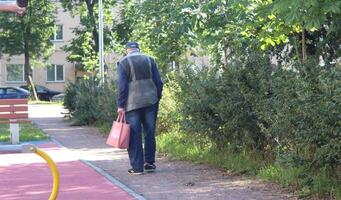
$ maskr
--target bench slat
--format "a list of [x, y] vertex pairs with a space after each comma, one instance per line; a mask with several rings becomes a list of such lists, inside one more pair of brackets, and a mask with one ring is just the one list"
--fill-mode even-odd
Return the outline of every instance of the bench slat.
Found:
[[28, 99], [0, 99], [0, 124], [10, 124], [10, 128], [11, 142], [12, 144], [16, 144], [19, 143], [19, 123], [29, 123], [28, 116]]
[[27, 119], [19, 119], [15, 120], [0, 120], [0, 124], [4, 124], [17, 123], [31, 123], [31, 121]]
[[13, 112], [24, 111], [28, 111], [28, 107], [23, 105], [21, 106], [12, 106], [8, 107], [10, 106], [4, 107], [0, 107], [0, 112]]
[[16, 104], [14, 105], [21, 104], [26, 104], [28, 103], [28, 99], [0, 99], [0, 105], [11, 105]]
[[0, 119], [27, 119], [28, 117], [28, 113], [21, 113], [5, 114], [1, 114], [0, 112]]

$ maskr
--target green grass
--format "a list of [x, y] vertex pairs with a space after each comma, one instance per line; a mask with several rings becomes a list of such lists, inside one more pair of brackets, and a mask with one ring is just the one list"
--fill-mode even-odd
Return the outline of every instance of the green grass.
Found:
[[[19, 125], [20, 129], [20, 141], [36, 141], [48, 139], [48, 136], [42, 132], [39, 128], [35, 127], [34, 124], [30, 123], [26, 123], [28, 124], [21, 124]], [[8, 142], [10, 141], [10, 137], [9, 124], [0, 124], [0, 142]]]
[[63, 104], [63, 102], [59, 101], [37, 101], [29, 100], [28, 104], [31, 105], [58, 105], [62, 106]]
[[318, 172], [312, 173], [302, 167], [284, 167], [276, 165], [271, 165], [261, 169], [258, 174], [260, 178], [267, 180], [278, 183], [283, 186], [292, 189], [296, 191], [299, 197], [312, 196], [331, 199], [341, 199], [341, 187], [340, 182], [327, 177], [324, 172]]
[[102, 135], [107, 137], [108, 136], [111, 129], [112, 124], [110, 123], [103, 123], [99, 124], [95, 124], [95, 127], [99, 129], [101, 134], [102, 134]]
[[[304, 197], [308, 196], [312, 197], [332, 199], [336, 199], [341, 200], [341, 185], [340, 181], [333, 180], [327, 177], [324, 172], [311, 172], [303, 168], [287, 167], [282, 167], [275, 164], [266, 164], [259, 156], [245, 153], [234, 154], [227, 150], [217, 150], [207, 142], [206, 145], [198, 145], [189, 137], [175, 131], [172, 133], [163, 133], [157, 137], [157, 147], [159, 152], [165, 154], [169, 159], [178, 160], [186, 160], [198, 163], [202, 163], [214, 166], [225, 170], [229, 172], [240, 174], [254, 175], [262, 179], [277, 183], [282, 186], [291, 190], [300, 197]], [[340, 178], [340, 174], [335, 176]]]
[[213, 148], [212, 145], [205, 145], [205, 147], [200, 147], [188, 138], [183, 134], [175, 133], [168, 133], [166, 134], [162, 134], [157, 137], [157, 145], [158, 151], [162, 153], [166, 153], [170, 159], [181, 160], [187, 160], [199, 163], [202, 163], [218, 167], [234, 173], [241, 174], [256, 174], [258, 169], [263, 165], [258, 156], [245, 153], [233, 154], [228, 149], [219, 151]]
[[312, 193], [320, 195], [321, 194], [329, 194], [330, 197], [334, 197], [339, 200], [341, 200], [341, 181], [340, 179], [338, 183], [336, 180], [332, 180], [329, 178], [323, 173], [320, 173], [313, 176], [313, 186], [311, 190]]
[[274, 181], [286, 187], [293, 187], [297, 189], [300, 184], [298, 180], [299, 176], [304, 173], [305, 170], [301, 168], [292, 168], [294, 167], [282, 168], [281, 167], [274, 165], [269, 165], [259, 170], [258, 176], [266, 180]]

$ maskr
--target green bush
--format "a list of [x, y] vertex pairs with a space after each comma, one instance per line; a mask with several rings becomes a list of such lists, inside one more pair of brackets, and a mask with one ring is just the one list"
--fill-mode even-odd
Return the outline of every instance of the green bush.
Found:
[[264, 152], [267, 145], [272, 144], [271, 136], [263, 128], [268, 126], [264, 112], [269, 112], [271, 107], [268, 104], [269, 99], [271, 70], [268, 60], [264, 57], [257, 57], [253, 58], [244, 63], [237, 62], [230, 68], [224, 70], [215, 68], [205, 68], [201, 69], [190, 66], [184, 68], [178, 82], [180, 89], [176, 94], [175, 98], [178, 103], [179, 109], [182, 115], [186, 116], [181, 123], [183, 129], [189, 134], [198, 139], [209, 137], [218, 149], [230, 148], [234, 151], [241, 151], [245, 150], [252, 151]]
[[[314, 63], [309, 63], [302, 65], [280, 66], [276, 69], [272, 68], [267, 57], [255, 54], [241, 61], [235, 61], [227, 68], [199, 68], [195, 66], [183, 66], [180, 72], [170, 77], [166, 85], [166, 94], [162, 101], [161, 112], [164, 112], [160, 121], [163, 131], [168, 133], [173, 130], [185, 135], [186, 140], [191, 140], [188, 144], [191, 151], [182, 148], [186, 146], [176, 142], [172, 144], [171, 138], [162, 148], [169, 153], [168, 149], [179, 145], [179, 157], [192, 160], [205, 160], [206, 154], [202, 154], [203, 158], [196, 157], [198, 149], [209, 149], [213, 152], [228, 151], [235, 154], [230, 156], [243, 159], [248, 159], [239, 155], [258, 155], [262, 158], [259, 164], [253, 166], [259, 169], [263, 166], [271, 166], [276, 165], [278, 170], [275, 176], [283, 176], [281, 184], [293, 186], [309, 193], [313, 191], [324, 194], [330, 189], [325, 182], [328, 178], [333, 191], [333, 196], [339, 196], [340, 192], [334, 191], [340, 183], [341, 155], [341, 66], [329, 66], [321, 67]], [[270, 173], [271, 169], [262, 169], [261, 173]], [[237, 164], [230, 168], [238, 168]], [[321, 174], [315, 179], [316, 174]], [[303, 170], [304, 174], [298, 174]], [[219, 156], [219, 152], [214, 154]]]
[[178, 92], [179, 88], [177, 82], [173, 81], [175, 74], [170, 73], [166, 78], [162, 94], [162, 98], [159, 105], [158, 119], [157, 126], [158, 133], [165, 132], [170, 132], [174, 130], [177, 130], [179, 122], [180, 122], [181, 118], [178, 107], [178, 103], [174, 97], [175, 93]]
[[72, 83], [69, 83], [65, 90], [65, 95], [63, 104], [65, 108], [69, 110], [70, 113], [73, 113], [75, 111], [76, 107], [76, 103], [77, 103], [75, 98], [77, 93], [77, 85]]
[[266, 158], [286, 158], [293, 165], [306, 165], [316, 169], [329, 168], [331, 173], [341, 165], [341, 137], [340, 133], [341, 93], [341, 73], [340, 66], [323, 68], [311, 63], [304, 66], [296, 66], [292, 69], [279, 68], [277, 71], [273, 71], [267, 58], [259, 55], [253, 55], [242, 62], [236, 62], [228, 69], [205, 68], [201, 69], [190, 66], [184, 67], [181, 74], [169, 81], [177, 82], [168, 85], [175, 85], [179, 87], [170, 98], [174, 99], [178, 112], [183, 117], [179, 122], [185, 133], [191, 135], [192, 139], [205, 141], [208, 137], [219, 150], [228, 147], [236, 151], [256, 151], [260, 153]]
[[97, 122], [102, 123], [108, 122], [112, 122], [116, 116], [117, 106], [117, 92], [115, 84], [109, 82], [105, 82], [102, 86], [99, 86], [99, 81], [92, 79], [79, 80], [76, 84], [72, 84], [67, 87], [64, 102], [65, 107], [69, 109], [72, 118], [75, 124], [79, 125], [86, 124], [93, 124]]
[[291, 155], [296, 157], [295, 161], [308, 166], [312, 169], [320, 169], [329, 168], [330, 172], [334, 174], [338, 166], [341, 166], [341, 125], [340, 120], [341, 106], [341, 67], [324, 68], [311, 64], [309, 67], [310, 72], [308, 75], [282, 70], [276, 77], [275, 82], [276, 84], [274, 92], [274, 119], [270, 129], [273, 134], [276, 135], [281, 154]]
[[219, 115], [223, 122], [222, 127], [224, 140], [229, 140], [232, 148], [250, 151], [255, 151], [261, 154], [264, 154], [268, 146], [273, 146], [272, 135], [267, 132], [268, 122], [267, 114], [271, 111], [271, 69], [268, 57], [253, 55], [242, 62], [235, 62], [230, 68], [225, 70], [222, 76], [218, 87], [219, 87], [221, 99], [215, 107]]
[[118, 95], [117, 89], [117, 85], [114, 81], [110, 82], [108, 80], [98, 92], [97, 103], [98, 101], [98, 103], [96, 107], [97, 111], [96, 120], [101, 123], [103, 122], [105, 123], [109, 123], [111, 124], [113, 120], [117, 117], [117, 100], [118, 98], [117, 93]]
[[[182, 73], [177, 75], [173, 80], [177, 82], [179, 88], [173, 97], [176, 101], [177, 109], [181, 117], [181, 119], [178, 124], [180, 125], [183, 132], [187, 134], [203, 147], [209, 137], [213, 144], [220, 144], [219, 142], [223, 140], [220, 136], [223, 133], [221, 127], [222, 122], [215, 108], [221, 97], [216, 87], [219, 80], [215, 78], [216, 70], [207, 68], [203, 69], [193, 68], [196, 66], [187, 66], [182, 69]], [[217, 146], [222, 147], [228, 143], [224, 143], [223, 146]]]

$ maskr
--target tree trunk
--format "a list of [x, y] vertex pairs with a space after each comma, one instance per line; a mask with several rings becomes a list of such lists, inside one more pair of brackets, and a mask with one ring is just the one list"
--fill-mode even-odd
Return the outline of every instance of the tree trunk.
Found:
[[[92, 34], [93, 44], [92, 46], [94, 51], [99, 55], [99, 38], [98, 27], [100, 27], [96, 25], [96, 23], [94, 11], [95, 2], [99, 2], [98, 1], [88, 0], [86, 0], [86, 4], [88, 12], [89, 18], [90, 20], [91, 18], [93, 26], [92, 30]], [[95, 73], [95, 75], [99, 73], [99, 68], [100, 68], [99, 64], [101, 63], [98, 63], [98, 70], [91, 72], [94, 73]], [[94, 65], [95, 69], [96, 69], [96, 64], [95, 67]]]
[[37, 101], [39, 101], [38, 95], [37, 94], [35, 85], [32, 79], [31, 75], [28, 76], [29, 84], [30, 86], [34, 96], [34, 99]]
[[300, 38], [295, 34], [294, 36], [293, 34], [293, 41], [294, 45], [293, 43], [297, 57], [297, 60], [300, 60], [301, 55], [300, 57], [299, 44], [299, 42]]
[[108, 64], [104, 61], [104, 76], [105, 78], [108, 77], [109, 73], [109, 68]]
[[180, 62], [178, 60], [174, 60], [172, 63], [174, 69], [176, 73], [176, 77], [179, 78], [180, 76]]
[[34, 100], [38, 101], [39, 99], [36, 91], [35, 86], [32, 79], [32, 70], [30, 66], [29, 52], [28, 49], [27, 41], [25, 41], [25, 54], [24, 52], [25, 58], [24, 70], [25, 72], [25, 80], [28, 86], [29, 86], [29, 90], [33, 92], [33, 96]]
[[220, 53], [218, 46], [215, 51], [217, 52], [215, 52], [216, 54], [214, 60], [215, 58], [215, 64], [220, 67], [224, 65], [223, 64], [221, 60], [222, 56], [221, 55], [221, 51]]
[[224, 54], [224, 64], [223, 68], [227, 68], [228, 60], [228, 47], [227, 38], [224, 38], [223, 42], [224, 40], [224, 50], [223, 48]]
[[307, 58], [306, 53], [305, 37], [305, 30], [303, 27], [302, 34], [302, 42], [301, 40], [302, 44], [302, 62], [303, 64], [306, 63]]
[[92, 34], [94, 43], [94, 50], [97, 52], [99, 52], [99, 40], [98, 27], [96, 26], [96, 22], [94, 13], [94, 9], [95, 1], [93, 1], [87, 0], [86, 3], [88, 11], [89, 17], [89, 18], [93, 20], [92, 22], [93, 24]]
[[39, 99], [37, 95], [36, 90], [34, 84], [32, 80], [32, 70], [30, 66], [30, 62], [29, 43], [29, 38], [31, 30], [28, 26], [26, 30], [22, 20], [23, 33], [24, 45], [24, 55], [25, 59], [24, 70], [24, 74], [25, 80], [29, 89], [29, 90], [33, 92], [33, 96], [34, 100], [38, 101]]

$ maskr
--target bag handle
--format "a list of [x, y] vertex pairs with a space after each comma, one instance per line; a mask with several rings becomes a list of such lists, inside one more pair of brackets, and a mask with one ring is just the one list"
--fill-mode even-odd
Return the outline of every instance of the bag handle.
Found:
[[117, 117], [117, 120], [115, 121], [119, 122], [126, 123], [126, 121], [125, 112], [120, 112]]

